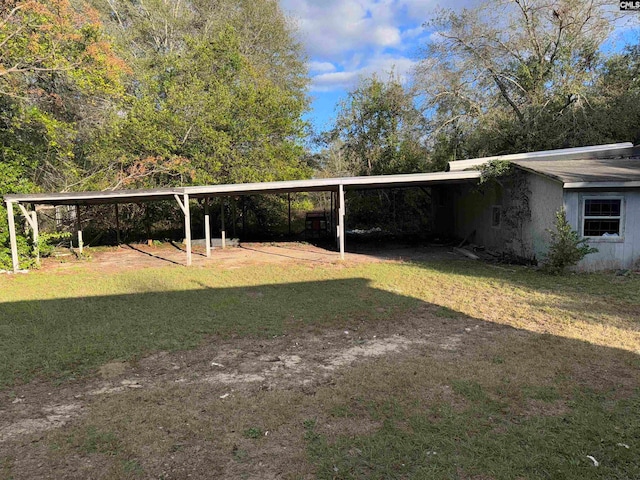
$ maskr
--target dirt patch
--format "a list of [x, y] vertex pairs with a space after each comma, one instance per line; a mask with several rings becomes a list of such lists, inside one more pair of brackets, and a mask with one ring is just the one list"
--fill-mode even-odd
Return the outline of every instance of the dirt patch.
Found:
[[82, 403], [69, 403], [71, 404], [49, 405], [45, 406], [39, 409], [37, 417], [23, 418], [12, 423], [3, 423], [0, 427], [0, 443], [22, 436], [38, 433], [63, 426], [72, 419], [79, 416], [83, 407]]
[[[220, 479], [314, 478], [314, 466], [309, 464], [305, 440], [310, 424], [317, 422], [316, 432], [330, 438], [373, 434], [382, 427], [375, 410], [383, 407], [390, 391], [410, 397], [404, 411], [445, 403], [455, 412], [465, 410], [474, 400], [473, 382], [479, 382], [487, 392], [503, 381], [505, 399], [513, 399], [512, 414], [528, 416], [564, 416], [567, 406], [563, 399], [548, 401], [524, 399], [518, 391], [519, 383], [546, 386], [555, 373], [567, 379], [568, 372], [587, 384], [586, 371], [599, 379], [590, 383], [604, 390], [624, 383], [626, 391], [638, 382], [638, 374], [619, 352], [590, 351], [589, 347], [558, 340], [557, 344], [535, 334], [462, 316], [439, 318], [436, 306], [427, 306], [382, 323], [351, 322], [350, 326], [319, 333], [311, 328], [267, 339], [210, 337], [201, 347], [189, 351], [156, 353], [134, 362], [111, 362], [100, 369], [95, 377], [56, 385], [40, 380], [0, 394], [0, 448], [13, 478], [211, 478], [213, 471]], [[467, 388], [468, 400], [452, 387], [460, 377]], [[592, 369], [595, 357], [603, 366]], [[433, 422], [438, 422], [438, 410], [433, 411]]]
[[[67, 255], [61, 257], [43, 259], [42, 270], [55, 270], [59, 274], [75, 272], [79, 269], [91, 271], [110, 272], [146, 268], [165, 267], [170, 265], [185, 266], [186, 254], [182, 245], [177, 243], [164, 243], [159, 245], [135, 244], [116, 247], [87, 248], [88, 260], [79, 260], [75, 257]], [[212, 251], [211, 257], [207, 258], [203, 247], [194, 246], [192, 261], [193, 267], [205, 267], [211, 265], [226, 269], [235, 269], [243, 266], [300, 262], [318, 266], [334, 265], [339, 268], [343, 265], [338, 252], [304, 243], [290, 242], [276, 243], [243, 243], [238, 247], [222, 249], [218, 248]], [[382, 251], [378, 249], [356, 253], [345, 253], [345, 260], [349, 263], [412, 260], [432, 260], [452, 258], [453, 254], [443, 247], [426, 247], [404, 248], [390, 246]], [[260, 297], [261, 293], [257, 291], [246, 294], [251, 297]]]
[[115, 362], [110, 362], [104, 365], [99, 368], [98, 373], [103, 379], [108, 379], [117, 377], [123, 374], [127, 370], [128, 366], [128, 362], [113, 361]]

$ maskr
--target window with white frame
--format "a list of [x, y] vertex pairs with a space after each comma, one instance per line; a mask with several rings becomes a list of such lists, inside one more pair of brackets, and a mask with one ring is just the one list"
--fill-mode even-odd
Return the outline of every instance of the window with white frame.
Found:
[[609, 236], [618, 237], [622, 236], [622, 211], [623, 205], [622, 198], [618, 197], [587, 197], [583, 199], [583, 237], [607, 237]]

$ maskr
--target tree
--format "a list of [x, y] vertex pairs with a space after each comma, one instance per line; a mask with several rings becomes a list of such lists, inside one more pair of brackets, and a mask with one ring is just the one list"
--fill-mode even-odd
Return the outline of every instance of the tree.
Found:
[[306, 69], [299, 44], [293, 40], [293, 30], [275, 2], [269, 0], [247, 1], [222, 0], [214, 2], [194, 0], [185, 2], [162, 0], [110, 0], [102, 13], [111, 17], [110, 27], [123, 49], [128, 50], [135, 73], [128, 104], [92, 148], [89, 158], [98, 174], [93, 180], [103, 188], [199, 183], [226, 183], [301, 178], [312, 173], [302, 160], [304, 152], [302, 145], [305, 125], [301, 117], [307, 106], [306, 88], [307, 82]]
[[600, 46], [608, 38], [612, 25], [606, 2], [599, 0], [580, 2], [569, 0], [514, 0], [510, 1], [488, 1], [473, 9], [466, 9], [459, 13], [444, 9], [426, 25], [437, 31], [423, 51], [423, 58], [416, 70], [416, 81], [424, 100], [423, 108], [430, 116], [432, 133], [446, 142], [445, 149], [450, 157], [481, 155], [573, 146], [589, 140], [575, 134], [572, 128], [581, 118], [590, 101], [600, 66]]
[[78, 178], [81, 167], [76, 161], [76, 135], [83, 121], [90, 116], [93, 106], [100, 108], [112, 97], [120, 96], [123, 92], [121, 79], [128, 67], [113, 51], [110, 42], [105, 36], [96, 11], [87, 7], [76, 8], [67, 0], [21, 1], [5, 2], [0, 9], [0, 137], [3, 168], [12, 172], [0, 186], [0, 194], [16, 189], [7, 179], [16, 177], [21, 179], [20, 190], [41, 187], [47, 189], [65, 189]]
[[548, 230], [551, 236], [551, 240], [544, 268], [549, 273], [558, 275], [564, 273], [567, 268], [575, 265], [587, 255], [598, 252], [598, 249], [589, 246], [586, 239], [581, 239], [576, 231], [573, 230], [567, 220], [565, 212], [562, 209], [557, 212], [553, 230]]
[[427, 170], [427, 151], [423, 142], [424, 126], [422, 117], [414, 105], [412, 95], [405, 90], [399, 78], [392, 73], [386, 81], [382, 81], [376, 76], [361, 79], [359, 85], [349, 93], [347, 97], [339, 106], [339, 111], [333, 128], [326, 136], [330, 144], [338, 142], [352, 174], [361, 175], [370, 175], [419, 172]]
[[[0, 4], [0, 196], [9, 193], [39, 190], [68, 190], [84, 177], [83, 159], [78, 154], [79, 139], [99, 121], [103, 114], [124, 92], [122, 78], [128, 71], [126, 64], [115, 53], [95, 10], [85, 6], [76, 6], [68, 0], [10, 0]], [[9, 262], [6, 216], [4, 209], [0, 209], [0, 266], [6, 266]], [[25, 238], [20, 236], [17, 243], [23, 260], [28, 254], [29, 247]]]

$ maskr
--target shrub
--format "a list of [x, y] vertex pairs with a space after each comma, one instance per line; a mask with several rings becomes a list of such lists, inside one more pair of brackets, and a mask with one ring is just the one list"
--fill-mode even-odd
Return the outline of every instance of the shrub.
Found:
[[556, 216], [554, 230], [548, 230], [551, 236], [551, 241], [544, 267], [544, 270], [552, 274], [563, 274], [566, 268], [575, 265], [587, 255], [598, 251], [597, 249], [588, 245], [586, 239], [581, 239], [576, 231], [572, 229], [566, 218], [565, 211], [562, 209], [556, 212]]

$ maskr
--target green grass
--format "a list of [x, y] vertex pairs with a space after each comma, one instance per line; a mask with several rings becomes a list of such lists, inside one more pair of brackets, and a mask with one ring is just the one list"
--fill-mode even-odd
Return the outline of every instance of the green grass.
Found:
[[271, 265], [224, 270], [215, 267], [190, 269], [171, 267], [114, 273], [102, 273], [79, 268], [72, 274], [57, 275], [55, 271], [35, 272], [25, 276], [0, 277], [0, 389], [38, 377], [66, 379], [86, 374], [111, 359], [129, 360], [154, 351], [193, 348], [209, 335], [264, 336], [279, 335], [302, 326], [348, 326], [350, 322], [380, 320], [427, 302], [436, 306], [435, 315], [446, 320], [464, 314], [480, 319], [632, 350], [640, 350], [640, 299], [640, 275], [622, 278], [607, 274], [550, 277], [528, 269], [499, 270], [480, 263], [454, 261], [407, 264], [375, 263], [344, 268]]
[[[633, 443], [640, 433], [639, 398], [616, 402], [607, 409], [603, 407], [605, 397], [594, 395], [577, 399], [570, 412], [562, 416], [542, 416], [515, 420], [486, 399], [473, 401], [464, 412], [455, 412], [445, 403], [434, 406], [424, 413], [407, 415], [400, 423], [397, 415], [385, 419], [380, 429], [373, 434], [364, 436], [342, 436], [329, 441], [310, 427], [306, 436], [310, 455], [318, 468], [318, 478], [339, 479], [448, 478], [490, 478], [498, 480], [520, 478], [561, 478], [565, 479], [614, 478], [640, 478], [640, 468], [636, 452], [619, 445], [624, 440]], [[591, 455], [601, 463], [597, 469], [586, 455]]]
[[208, 335], [263, 337], [277, 335], [301, 326], [346, 325], [361, 318], [379, 318], [391, 314], [375, 310], [381, 306], [402, 309], [417, 304], [414, 299], [372, 289], [369, 280], [341, 270], [315, 270], [304, 268], [267, 267], [263, 269], [248, 268], [229, 271], [171, 268], [103, 275], [82, 272], [61, 277], [36, 273], [6, 280], [0, 295], [0, 383], [4, 387], [40, 376], [67, 379], [84, 374], [113, 359], [128, 360], [153, 351], [194, 348]]
[[[278, 478], [363, 479], [640, 479], [640, 275], [597, 274], [550, 277], [527, 268], [498, 269], [475, 261], [380, 263], [319, 266], [263, 265], [224, 270], [216, 266], [188, 269], [179, 267], [100, 273], [83, 264], [71, 274], [48, 271], [0, 279], [0, 382], [9, 399], [20, 383], [39, 378], [61, 382], [92, 373], [107, 361], [135, 359], [159, 350], [191, 349], [212, 336], [222, 345], [227, 337], [262, 338], [286, 334], [304, 344], [305, 334], [345, 330], [364, 335], [422, 335], [428, 345], [408, 356], [374, 358], [341, 370], [310, 393], [298, 389], [240, 390], [224, 401], [219, 398], [230, 387], [205, 383], [168, 383], [88, 400], [82, 417], [31, 442], [21, 440], [0, 457], [0, 473], [8, 478], [42, 455], [39, 445], [46, 444], [53, 476], [90, 458], [97, 465], [85, 475], [106, 478], [161, 478], [166, 464], [183, 469], [197, 459], [196, 475], [214, 471], [226, 478], [257, 478], [273, 465]], [[460, 340], [454, 350], [442, 347], [452, 336]], [[595, 468], [588, 455], [601, 462]]]
[[[640, 363], [636, 355], [570, 340], [544, 336], [525, 338], [516, 331], [506, 331], [503, 338], [457, 354], [446, 362], [437, 357], [417, 357], [391, 364], [381, 360], [372, 365], [356, 367], [343, 381], [318, 401], [328, 403], [313, 421], [304, 424], [307, 451], [320, 479], [554, 479], [640, 479], [640, 396], [638, 368]], [[375, 425], [366, 433], [336, 432], [336, 426], [346, 415], [352, 425]], [[505, 351], [502, 364], [495, 364], [491, 360], [497, 351]], [[593, 456], [600, 464], [596, 468], [587, 455]], [[597, 372], [597, 366], [607, 369], [607, 373]]]

